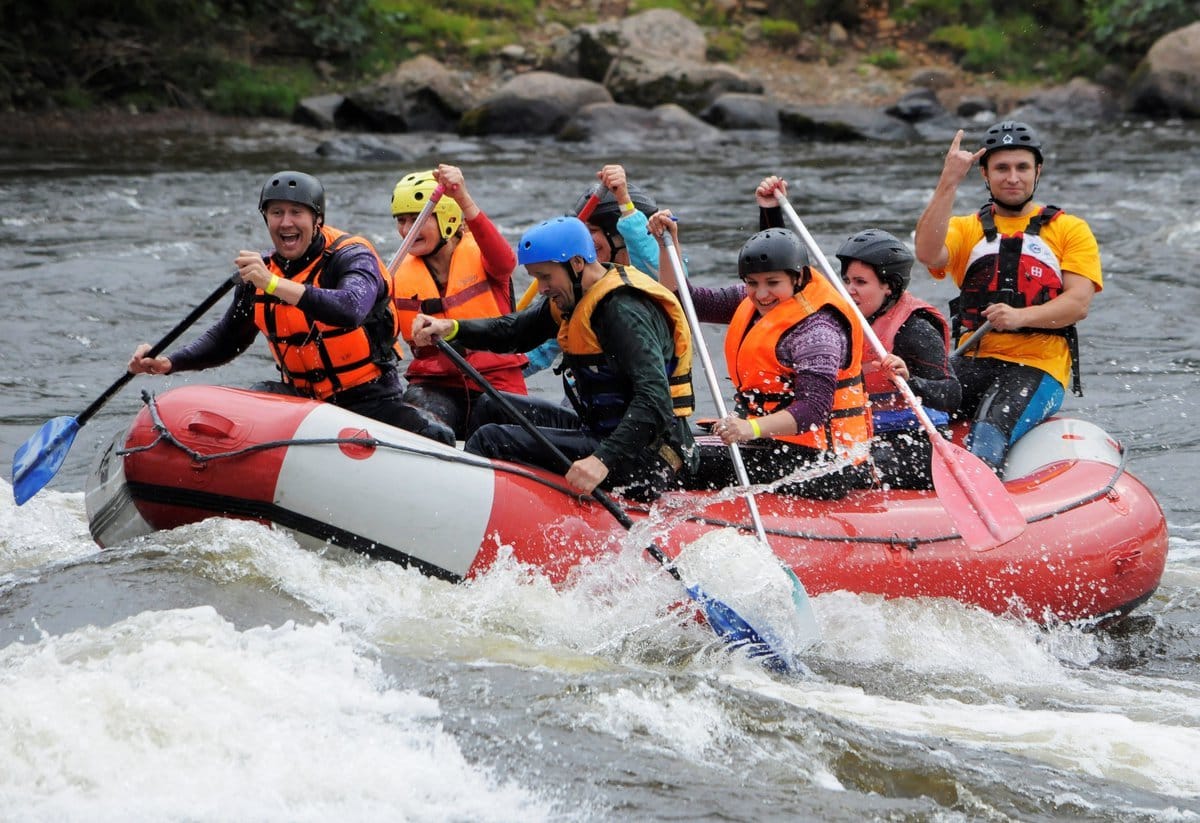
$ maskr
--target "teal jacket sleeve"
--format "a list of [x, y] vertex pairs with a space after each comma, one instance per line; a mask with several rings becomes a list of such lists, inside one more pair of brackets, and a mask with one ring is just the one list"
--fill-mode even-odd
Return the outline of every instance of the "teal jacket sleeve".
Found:
[[617, 221], [617, 229], [626, 245], [631, 265], [636, 269], [658, 280], [659, 260], [659, 244], [655, 237], [649, 233], [647, 216], [640, 211], [635, 210], [630, 214], [623, 216]]

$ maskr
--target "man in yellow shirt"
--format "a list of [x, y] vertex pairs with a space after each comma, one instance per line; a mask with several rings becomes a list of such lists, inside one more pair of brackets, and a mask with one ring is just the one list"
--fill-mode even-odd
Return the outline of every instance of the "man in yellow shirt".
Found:
[[[989, 127], [977, 152], [961, 149], [962, 130], [952, 140], [938, 184], [916, 227], [915, 254], [937, 280], [950, 274], [962, 292], [951, 304], [955, 338], [966, 335], [986, 322], [991, 324], [977, 348], [953, 364], [964, 389], [959, 415], [972, 419], [966, 446], [998, 472], [1014, 440], [1060, 408], [1068, 381], [1074, 371], [1073, 392], [1081, 394], [1078, 376], [1078, 349], [1075, 324], [1087, 315], [1093, 294], [1103, 289], [1099, 245], [1084, 219], [1032, 200], [1043, 169], [1042, 141], [1027, 124], [1006, 120]], [[951, 217], [957, 189], [977, 160], [990, 198], [978, 213]]]

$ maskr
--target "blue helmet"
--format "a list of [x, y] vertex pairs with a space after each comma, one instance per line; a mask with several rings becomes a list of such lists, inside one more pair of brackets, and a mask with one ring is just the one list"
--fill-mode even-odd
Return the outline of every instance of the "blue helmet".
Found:
[[544, 221], [525, 232], [518, 244], [518, 264], [525, 265], [547, 262], [566, 262], [575, 256], [580, 256], [589, 264], [597, 261], [595, 246], [588, 227], [574, 216], [561, 216]]

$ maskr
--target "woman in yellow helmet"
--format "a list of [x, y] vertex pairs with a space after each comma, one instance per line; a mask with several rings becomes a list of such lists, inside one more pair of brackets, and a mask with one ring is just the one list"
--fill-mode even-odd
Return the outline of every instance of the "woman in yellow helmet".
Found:
[[[399, 318], [401, 334], [415, 355], [406, 372], [409, 384], [404, 401], [435, 414], [463, 440], [470, 433], [469, 417], [482, 390], [434, 347], [413, 346], [412, 325], [417, 314], [456, 320], [494, 317], [512, 312], [514, 303], [512, 276], [516, 263], [515, 253], [469, 194], [461, 168], [443, 163], [435, 169], [406, 175], [394, 187], [391, 206], [399, 235], [405, 239], [437, 185], [445, 187], [430, 220], [425, 221], [407, 256], [396, 265], [394, 306]], [[528, 362], [523, 355], [468, 350], [463, 352], [470, 363], [501, 391], [526, 395], [527, 391], [521, 368]]]

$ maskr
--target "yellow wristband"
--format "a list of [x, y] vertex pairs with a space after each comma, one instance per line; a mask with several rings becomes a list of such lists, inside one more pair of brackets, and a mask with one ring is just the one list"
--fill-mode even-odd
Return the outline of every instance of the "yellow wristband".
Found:
[[749, 424], [752, 432], [755, 438], [762, 438], [762, 433], [760, 425], [757, 419], [749, 419]]
[[276, 275], [272, 274], [272, 275], [268, 283], [264, 289], [264, 292], [269, 295], [273, 295], [281, 279]]
[[459, 330], [459, 323], [456, 319], [452, 319], [453, 326], [450, 332], [442, 337], [443, 340], [448, 342], [454, 338], [457, 334]]
[[631, 214], [636, 210], [635, 204], [631, 201], [620, 205], [620, 210], [623, 216]]

